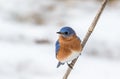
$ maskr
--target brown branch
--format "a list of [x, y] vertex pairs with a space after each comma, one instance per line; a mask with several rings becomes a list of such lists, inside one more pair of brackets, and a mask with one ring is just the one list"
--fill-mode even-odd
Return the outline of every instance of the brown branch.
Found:
[[[99, 9], [95, 17], [94, 18], [94, 19], [88, 30], [88, 31], [85, 36], [82, 42], [82, 43], [83, 49], [87, 41], [94, 29], [100, 17], [100, 16], [104, 9], [108, 1], [109, 0], [103, 0], [103, 1], [100, 8]], [[63, 79], [67, 79], [72, 69], [68, 67], [67, 71], [66, 72], [63, 77]], [[71, 63], [72, 68], [73, 68], [78, 58], [74, 59]]]

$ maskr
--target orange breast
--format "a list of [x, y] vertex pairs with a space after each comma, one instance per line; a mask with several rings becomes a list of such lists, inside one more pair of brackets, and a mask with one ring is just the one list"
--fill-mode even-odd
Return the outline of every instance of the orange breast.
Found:
[[66, 39], [61, 36], [60, 36], [59, 40], [60, 44], [60, 48], [58, 54], [57, 55], [57, 59], [60, 61], [64, 61], [67, 57], [71, 55], [72, 51], [81, 51], [82, 50], [81, 41], [76, 37], [78, 36], [73, 36], [69, 38]]

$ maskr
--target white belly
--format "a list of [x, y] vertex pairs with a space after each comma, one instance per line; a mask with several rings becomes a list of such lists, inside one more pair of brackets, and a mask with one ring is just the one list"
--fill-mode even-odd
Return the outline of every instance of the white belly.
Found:
[[72, 51], [71, 55], [67, 57], [67, 58], [60, 62], [62, 62], [63, 63], [71, 61], [78, 57], [80, 55], [80, 51]]

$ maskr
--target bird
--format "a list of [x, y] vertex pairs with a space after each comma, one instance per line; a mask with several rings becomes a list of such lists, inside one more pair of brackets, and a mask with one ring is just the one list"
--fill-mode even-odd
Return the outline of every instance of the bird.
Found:
[[72, 66], [68, 63], [75, 59], [81, 54], [82, 48], [81, 39], [77, 36], [75, 31], [70, 27], [69, 26], [65, 26], [61, 28], [59, 32], [56, 33], [59, 34], [59, 37], [55, 44], [55, 49], [56, 59], [58, 60], [57, 69], [60, 65], [64, 65], [66, 62], [67, 64], [72, 70]]

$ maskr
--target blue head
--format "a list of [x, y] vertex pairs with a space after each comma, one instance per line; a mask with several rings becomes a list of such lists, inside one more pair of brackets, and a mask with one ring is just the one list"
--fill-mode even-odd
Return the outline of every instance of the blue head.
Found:
[[70, 27], [62, 27], [64, 28], [60, 28], [62, 29], [58, 32], [57, 33], [62, 35], [64, 37], [68, 37], [74, 35], [76, 35], [75, 31]]

